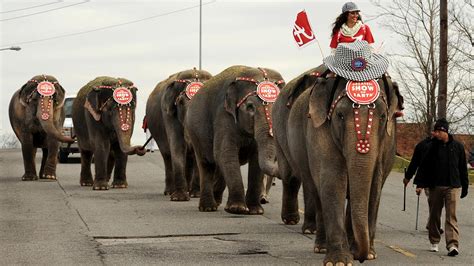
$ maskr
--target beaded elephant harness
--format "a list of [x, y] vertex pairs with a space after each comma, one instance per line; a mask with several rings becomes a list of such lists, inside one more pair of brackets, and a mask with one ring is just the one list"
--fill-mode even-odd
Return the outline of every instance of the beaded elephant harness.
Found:
[[178, 79], [174, 81], [178, 83], [186, 84], [186, 86], [184, 90], [180, 92], [175, 101], [175, 105], [177, 105], [178, 101], [178, 100], [181, 96], [185, 95], [188, 100], [191, 100], [198, 91], [202, 88], [203, 84], [203, 82], [201, 82], [199, 76], [199, 72], [195, 69], [197, 68], [193, 68], [194, 72], [194, 79]]
[[50, 113], [54, 97], [55, 97], [56, 93], [55, 85], [59, 83], [56, 81], [48, 81], [45, 75], [43, 75], [43, 81], [39, 81], [34, 79], [29, 80], [28, 82], [33, 82], [37, 84], [36, 88], [27, 96], [26, 101], [27, 103], [30, 102], [36, 92], [40, 95], [41, 117], [42, 120], [48, 120], [50, 117]]
[[248, 93], [242, 98], [237, 102], [237, 109], [251, 96], [257, 96], [261, 100], [264, 107], [265, 115], [266, 120], [269, 126], [269, 135], [273, 137], [273, 130], [271, 116], [271, 110], [272, 106], [279, 94], [280, 90], [278, 85], [286, 83], [284, 80], [272, 81], [268, 80], [268, 75], [265, 69], [259, 67], [258, 69], [263, 73], [263, 80], [259, 81], [252, 78], [244, 77], [238, 77], [234, 80], [239, 81], [245, 81], [253, 83], [257, 86], [256, 90]]

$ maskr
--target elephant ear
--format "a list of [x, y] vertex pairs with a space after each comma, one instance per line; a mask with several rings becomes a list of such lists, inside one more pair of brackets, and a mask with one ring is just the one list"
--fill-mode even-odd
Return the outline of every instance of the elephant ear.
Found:
[[179, 83], [178, 84], [175, 80], [164, 89], [164, 94], [162, 100], [162, 108], [164, 108], [165, 113], [169, 116], [175, 116], [177, 111], [176, 106], [176, 96], [177, 98], [176, 91], [176, 87]]
[[330, 79], [322, 78], [318, 78], [317, 82], [314, 85], [311, 90], [309, 101], [309, 109], [308, 114], [311, 119], [313, 126], [317, 128], [324, 124], [327, 119], [331, 102], [334, 96], [336, 87], [339, 81], [339, 78], [328, 78]]
[[28, 83], [25, 83], [20, 89], [20, 91], [18, 95], [19, 99], [21, 105], [26, 107], [28, 105], [27, 101], [28, 102], [27, 98], [29, 94], [27, 91]]
[[94, 89], [90, 91], [87, 95], [86, 100], [84, 106], [95, 120], [100, 121], [102, 112], [101, 107], [105, 102], [107, 99], [105, 93], [106, 95], [106, 89], [95, 89], [94, 87]]
[[235, 123], [237, 123], [237, 103], [239, 95], [239, 92], [236, 85], [236, 81], [232, 81], [227, 87], [227, 89], [225, 97], [224, 106], [225, 110], [233, 116]]
[[393, 120], [396, 119], [395, 114], [398, 111], [400, 111], [404, 109], [403, 104], [404, 100], [402, 95], [400, 94], [398, 85], [396, 82], [392, 82], [392, 81], [389, 76], [385, 75], [384, 75], [383, 79], [384, 83], [384, 85], [388, 100], [388, 114], [387, 129], [387, 133], [390, 137], [391, 136], [393, 131], [393, 124], [394, 126]]
[[64, 106], [65, 98], [65, 91], [63, 87], [58, 83], [56, 87], [58, 89], [60, 89], [56, 92], [57, 96], [56, 100], [58, 104], [58, 106], [54, 108], [62, 108]]

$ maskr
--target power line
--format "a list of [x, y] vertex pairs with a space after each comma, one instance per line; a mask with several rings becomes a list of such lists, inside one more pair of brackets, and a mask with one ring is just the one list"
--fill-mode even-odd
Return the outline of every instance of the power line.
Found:
[[2, 11], [0, 12], [1, 14], [6, 13], [8, 13], [20, 11], [31, 9], [32, 9], [44, 6], [55, 4], [63, 2], [63, 0], [58, 0], [60, 1], [51, 2], [43, 4], [32, 6], [24, 8], [11, 10], [6, 11]]
[[60, 7], [51, 9], [38, 12], [24, 15], [19, 16], [5, 19], [1, 19], [0, 21], [8, 21], [21, 18], [32, 16], [49, 12], [66, 8], [73, 6], [74, 6], [78, 5], [83, 4], [91, 1], [89, 0], [85, 0], [85, 1], [73, 4]]
[[[201, 5], [196, 5], [189, 7], [180, 9], [164, 13], [148, 17], [140, 19], [112, 25], [107, 26], [90, 30], [60, 35], [46, 38], [33, 40], [29, 41], [12, 43], [13, 44], [4, 44], [4, 46], [27, 44], [39, 42], [46, 41], [68, 37], [85, 34], [118, 27], [130, 24], [132, 24], [140, 22], [147, 20], [153, 19], [188, 10], [193, 9], [200, 6]], [[213, 3], [217, 1], [218, 0], [214, 0], [203, 4], [204, 5], [212, 4]]]

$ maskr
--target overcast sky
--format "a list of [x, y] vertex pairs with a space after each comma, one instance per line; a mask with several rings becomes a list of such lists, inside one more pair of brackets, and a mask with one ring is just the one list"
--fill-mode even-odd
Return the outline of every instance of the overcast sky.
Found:
[[[145, 136], [140, 127], [145, 111], [146, 100], [156, 84], [173, 73], [199, 66], [199, 0], [187, 1], [157, 1], [56, 1], [52, 0], [38, 1], [0, 0], [0, 47], [21, 46], [21, 51], [0, 51], [1, 67], [0, 134], [12, 133], [8, 115], [8, 104], [14, 92], [32, 77], [38, 74], [49, 74], [56, 77], [69, 94], [74, 94], [86, 83], [98, 76], [124, 77], [133, 81], [139, 90], [133, 143], [139, 144], [144, 142]], [[325, 56], [330, 54], [329, 46], [331, 26], [346, 1], [271, 1], [203, 0], [202, 21], [202, 68], [215, 75], [231, 65], [246, 65], [254, 67], [267, 67], [279, 71], [287, 82], [301, 73], [322, 63], [323, 58], [316, 42], [304, 48], [298, 48], [292, 36], [292, 30], [297, 12], [306, 10], [310, 22]], [[385, 51], [391, 51], [389, 35], [373, 21], [369, 21], [377, 45], [385, 41]], [[365, 16], [375, 14], [375, 9], [369, 1], [355, 1]], [[56, 38], [65, 35], [69, 37]]]

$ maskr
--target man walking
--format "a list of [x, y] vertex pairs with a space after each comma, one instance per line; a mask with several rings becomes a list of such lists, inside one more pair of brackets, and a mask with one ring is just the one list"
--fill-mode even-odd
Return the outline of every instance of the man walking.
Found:
[[469, 183], [468, 179], [466, 158], [463, 144], [453, 139], [454, 138], [448, 132], [449, 124], [444, 117], [436, 121], [433, 134], [434, 138], [429, 146], [427, 154], [421, 164], [424, 174], [420, 176], [416, 175], [414, 183], [418, 185], [416, 191], [418, 195], [422, 189], [429, 189], [429, 215], [428, 228], [429, 238], [431, 245], [430, 250], [434, 252], [438, 252], [438, 246], [441, 236], [440, 227], [442, 208], [446, 207], [445, 229], [446, 247], [448, 251], [448, 256], [455, 256], [459, 254], [459, 232], [456, 215], [456, 206], [458, 201], [458, 197], [463, 198], [468, 194], [468, 189]]

